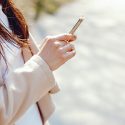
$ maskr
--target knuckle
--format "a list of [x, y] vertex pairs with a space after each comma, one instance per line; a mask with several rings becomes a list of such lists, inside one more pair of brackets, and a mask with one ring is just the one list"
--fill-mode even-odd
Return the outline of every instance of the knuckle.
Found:
[[54, 42], [53, 43], [55, 48], [59, 49], [61, 47], [61, 43], [57, 41], [56, 41]]
[[53, 45], [56, 49], [57, 48], [59, 47], [59, 43], [58, 42], [54, 42]]
[[49, 42], [53, 40], [52, 36], [47, 36], [46, 35], [45, 40]]
[[61, 47], [59, 48], [58, 49], [59, 54], [63, 54], [63, 48]]

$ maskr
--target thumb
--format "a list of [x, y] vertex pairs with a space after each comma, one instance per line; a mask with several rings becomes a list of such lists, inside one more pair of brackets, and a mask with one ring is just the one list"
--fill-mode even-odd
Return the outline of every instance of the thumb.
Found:
[[61, 34], [56, 36], [55, 35], [55, 40], [62, 41], [68, 41], [68, 42], [76, 40], [76, 36], [71, 34]]

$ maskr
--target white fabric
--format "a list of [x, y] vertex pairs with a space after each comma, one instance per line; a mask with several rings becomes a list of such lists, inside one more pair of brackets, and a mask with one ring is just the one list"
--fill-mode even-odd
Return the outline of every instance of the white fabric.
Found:
[[4, 26], [8, 28], [9, 27], [7, 18], [5, 14], [4, 14], [2, 10], [2, 6], [0, 4], [0, 21]]
[[[3, 75], [5, 79], [5, 84], [6, 82], [6, 77], [7, 75], [10, 71], [22, 66], [24, 63], [22, 58], [21, 51], [20, 49], [8, 43], [7, 44], [3, 44], [5, 53], [7, 59], [8, 65], [8, 73], [7, 71], [5, 75], [5, 66], [4, 62], [2, 66], [1, 65], [2, 69], [1, 67], [2, 71], [2, 75]], [[36, 104], [35, 104], [31, 106], [28, 110], [16, 123], [16, 125], [42, 125], [42, 123], [38, 109]], [[2, 7], [0, 4], [0, 22], [7, 28], [9, 28], [9, 25], [8, 20], [4, 13], [2, 11]]]

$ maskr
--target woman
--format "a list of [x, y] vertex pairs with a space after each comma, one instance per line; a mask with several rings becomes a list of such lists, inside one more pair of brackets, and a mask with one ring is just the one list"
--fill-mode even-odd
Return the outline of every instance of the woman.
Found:
[[[29, 34], [28, 27], [24, 18], [20, 11], [16, 8], [12, 0], [0, 0], [0, 125], [45, 125], [47, 120], [54, 110], [54, 106], [51, 99], [51, 95], [59, 90], [57, 86], [52, 72], [57, 69], [67, 61], [72, 58], [75, 54], [75, 48], [70, 42], [76, 40], [76, 37], [70, 34], [62, 34], [62, 35], [46, 37], [43, 41], [44, 41], [40, 48], [36, 47], [33, 40]], [[69, 42], [64, 42], [66, 41], [71, 41]]]

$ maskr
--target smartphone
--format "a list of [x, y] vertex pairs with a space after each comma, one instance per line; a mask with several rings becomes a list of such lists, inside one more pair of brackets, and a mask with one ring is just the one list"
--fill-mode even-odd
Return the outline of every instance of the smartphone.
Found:
[[84, 19], [84, 17], [80, 17], [77, 22], [70, 31], [69, 34], [74, 34], [75, 32], [83, 21]]

